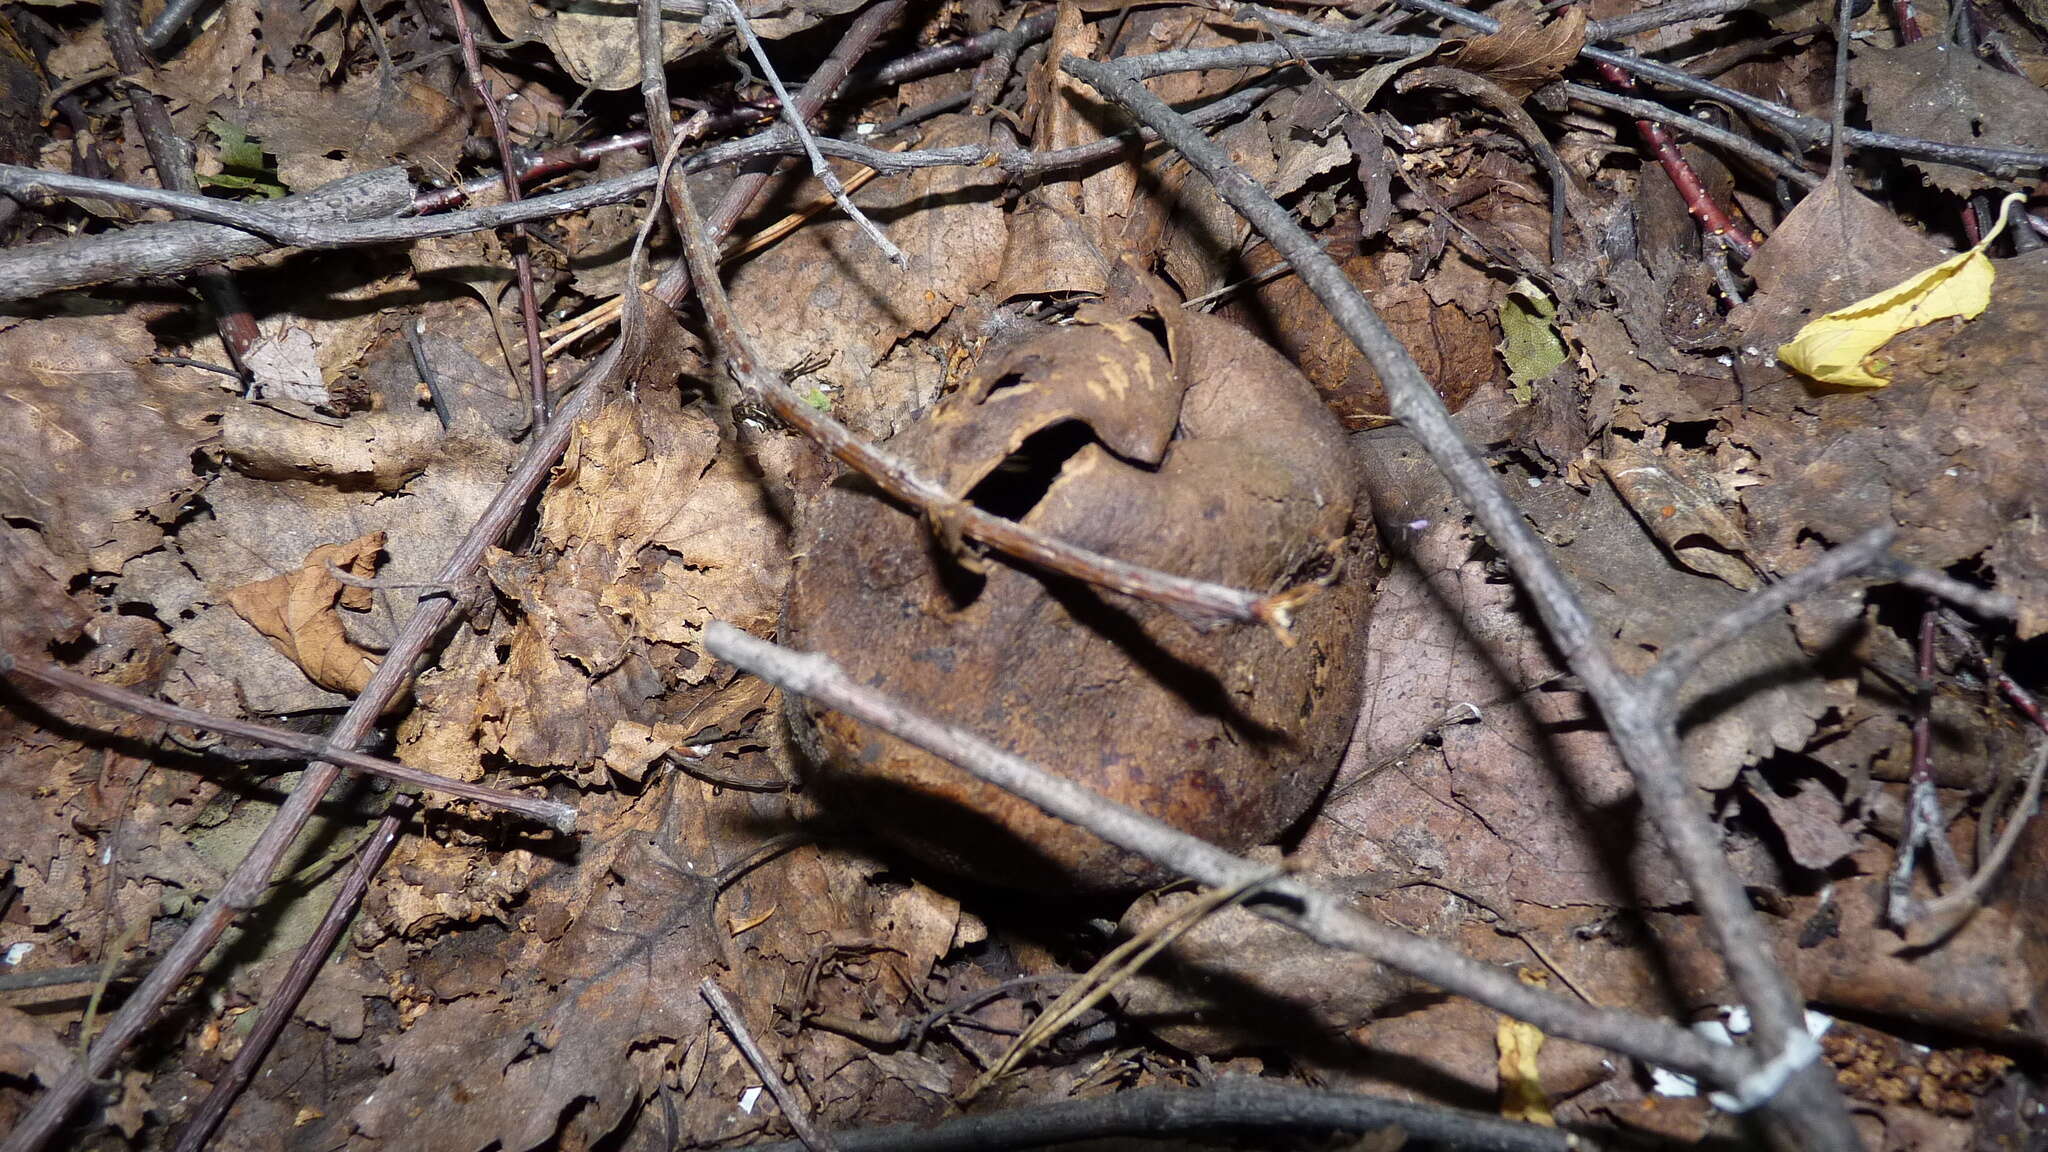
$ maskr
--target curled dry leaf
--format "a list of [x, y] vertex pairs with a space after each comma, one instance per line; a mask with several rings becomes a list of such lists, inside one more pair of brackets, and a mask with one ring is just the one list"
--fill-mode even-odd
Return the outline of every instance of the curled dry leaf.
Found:
[[1600, 464], [1603, 472], [1652, 537], [1678, 562], [1695, 571], [1716, 577], [1743, 591], [1755, 590], [1759, 582], [1757, 575], [1742, 558], [1748, 550], [1747, 538], [1716, 501], [1674, 472], [1666, 460], [1629, 441], [1617, 438]]
[[228, 594], [228, 604], [319, 686], [351, 696], [362, 691], [377, 667], [380, 657], [356, 645], [347, 635], [337, 608], [365, 611], [371, 607], [370, 590], [343, 584], [329, 566], [365, 579], [375, 574], [376, 557], [386, 544], [386, 535], [379, 530], [344, 544], [320, 546], [312, 551], [301, 568], [234, 589]]
[[1542, 25], [1529, 9], [1510, 8], [1502, 12], [1499, 31], [1469, 40], [1453, 42], [1444, 52], [1444, 57], [1453, 67], [1487, 77], [1517, 97], [1526, 98], [1538, 88], [1555, 79], [1575, 61], [1586, 40], [1587, 15], [1583, 7], [1573, 5], [1557, 19]]
[[[1093, 308], [1077, 323], [1020, 343], [890, 446], [955, 496], [1078, 545], [1161, 570], [1268, 592], [1311, 579], [1330, 585], [1303, 606], [1292, 648], [1253, 628], [1201, 632], [1168, 612], [948, 546], [893, 503], [850, 481], [830, 486], [812, 505], [784, 622], [792, 644], [831, 655], [855, 676], [1124, 803], [1216, 842], [1241, 847], [1271, 839], [1302, 815], [1333, 773], [1355, 704], [1354, 640], [1369, 605], [1376, 549], [1341, 430], [1304, 378], [1271, 349], [1228, 322], [1168, 308], [1131, 317]], [[925, 857], [993, 880], [1018, 885], [1121, 887], [1155, 882], [1159, 870], [968, 776], [941, 760], [833, 714], [805, 706], [799, 721], [829, 792]]]

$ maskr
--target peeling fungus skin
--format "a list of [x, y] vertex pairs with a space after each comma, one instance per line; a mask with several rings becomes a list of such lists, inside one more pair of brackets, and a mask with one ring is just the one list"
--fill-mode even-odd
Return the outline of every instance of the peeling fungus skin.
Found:
[[[1131, 316], [1083, 309], [1077, 322], [1016, 345], [889, 446], [954, 495], [1086, 548], [1169, 572], [1269, 593], [1310, 579], [1327, 584], [1297, 612], [1291, 649], [1257, 625], [1228, 625], [1203, 633], [1167, 610], [1029, 568], [996, 554], [953, 556], [921, 520], [854, 477], [834, 482], [809, 505], [783, 625], [790, 644], [831, 655], [855, 678], [1134, 808], [1234, 850], [1273, 840], [1308, 811], [1335, 771], [1357, 707], [1357, 666], [1377, 568], [1376, 543], [1345, 436], [1310, 384], [1276, 352], [1230, 322], [1173, 308]], [[890, 736], [804, 702], [791, 702], [791, 718], [825, 802], [924, 859], [996, 884], [1052, 890], [1140, 888], [1169, 878], [1155, 867]]]

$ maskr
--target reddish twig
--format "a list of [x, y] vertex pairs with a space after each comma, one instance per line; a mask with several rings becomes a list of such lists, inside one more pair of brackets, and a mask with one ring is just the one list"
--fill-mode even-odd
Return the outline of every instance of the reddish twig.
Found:
[[307, 759], [324, 760], [426, 790], [472, 801], [546, 823], [565, 833], [575, 831], [576, 809], [559, 802], [445, 777], [401, 763], [333, 746], [319, 738], [244, 720], [217, 716], [116, 687], [54, 665], [15, 660], [0, 653], [0, 673], [32, 680], [177, 726], [213, 732], [303, 754]]
[[[536, 434], [549, 420], [547, 369], [540, 332], [539, 311], [526, 235], [523, 226], [515, 225], [509, 231], [528, 354], [528, 383], [531, 426]], [[501, 162], [501, 184], [509, 203], [521, 200], [520, 162], [501, 108], [493, 97], [483, 69], [464, 0], [449, 0], [465, 74], [490, 119]]]
[[389, 857], [402, 828], [416, 807], [410, 797], [395, 798], [361, 849], [357, 860], [308, 942], [297, 953], [279, 988], [269, 997], [228, 1070], [207, 1095], [179, 1135], [175, 1152], [200, 1152], [212, 1138], [237, 1097], [253, 1079], [296, 1007], [360, 908], [373, 879]]
[[[1756, 244], [1708, 192], [1694, 169], [1663, 125], [1646, 118], [1638, 118], [1634, 121], [1637, 132], [1674, 185], [1689, 211], [1708, 234], [1721, 240], [1745, 261], [1754, 257]], [[1597, 67], [1602, 77], [1619, 92], [1632, 96], [1638, 89], [1634, 79], [1613, 63], [1599, 63]]]
[[[149, 68], [144, 53], [134, 0], [107, 0], [103, 7], [104, 34], [117, 67], [129, 81], [129, 99], [159, 182], [165, 189], [196, 195], [201, 191], [186, 144], [173, 126], [165, 102], [134, 78]], [[195, 275], [202, 294], [213, 313], [225, 349], [238, 370], [246, 375], [246, 354], [261, 337], [257, 324], [238, 288], [225, 270], [216, 267], [202, 270]]]

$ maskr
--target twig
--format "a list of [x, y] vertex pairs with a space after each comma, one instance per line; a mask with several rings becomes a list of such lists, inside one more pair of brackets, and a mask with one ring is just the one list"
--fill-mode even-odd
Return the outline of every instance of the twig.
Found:
[[[137, 225], [124, 230], [0, 250], [0, 304], [131, 277], [176, 275], [198, 267], [275, 250], [278, 243], [252, 230], [219, 224], [177, 221]], [[402, 169], [394, 167], [345, 177], [313, 191], [276, 202], [257, 211], [292, 222], [358, 222], [397, 215], [414, 197], [413, 187]], [[0, 192], [14, 192], [0, 180]]]
[[1741, 1079], [1754, 1065], [1746, 1050], [1709, 1043], [1673, 1023], [1596, 1007], [1526, 984], [1494, 966], [1476, 961], [1437, 941], [1384, 925], [1352, 910], [1338, 895], [1294, 877], [1271, 879], [1271, 869], [1235, 855], [1035, 766], [965, 731], [918, 714], [872, 689], [853, 682], [826, 656], [794, 652], [755, 638], [723, 622], [712, 622], [705, 631], [707, 649], [718, 658], [951, 761], [962, 769], [1122, 848], [1143, 855], [1207, 886], [1225, 888], [1260, 879], [1270, 879], [1257, 911], [1328, 946], [1363, 954], [1432, 984], [1538, 1025], [1545, 1032], [1608, 1048], [1663, 1066], [1731, 1083]]
[[[1653, 119], [1638, 117], [1634, 124], [1636, 131], [1673, 184], [1691, 214], [1710, 237], [1720, 240], [1745, 261], [1755, 256], [1756, 245], [1709, 193], [1697, 173], [1663, 125]], [[1637, 91], [1635, 81], [1622, 69], [1611, 63], [1601, 63], [1596, 66], [1605, 80], [1620, 92], [1627, 94]]]
[[147, 28], [144, 41], [151, 51], [159, 51], [170, 42], [206, 0], [171, 0]]
[[1138, 972], [1151, 959], [1217, 910], [1241, 903], [1285, 872], [1271, 869], [1265, 875], [1249, 877], [1231, 886], [1208, 889], [1173, 915], [1114, 947], [1049, 1005], [1012, 1042], [999, 1059], [973, 1082], [963, 1095], [962, 1102], [970, 1100], [1016, 1067], [1029, 1053], [1052, 1038]]
[[[104, 34], [117, 68], [128, 81], [130, 102], [159, 182], [167, 189], [197, 195], [200, 189], [186, 145], [173, 126], [166, 103], [136, 79], [148, 66], [142, 48], [135, 0], [104, 0], [103, 13]], [[261, 335], [252, 314], [232, 278], [222, 269], [208, 268], [197, 275], [200, 291], [212, 310], [226, 352], [238, 369], [246, 372], [245, 357]]]
[[396, 797], [359, 851], [358, 859], [312, 935], [298, 951], [279, 988], [274, 990], [259, 1012], [253, 1028], [225, 1074], [203, 1100], [178, 1137], [175, 1152], [200, 1152], [212, 1138], [237, 1097], [252, 1081], [296, 1007], [359, 909], [374, 878], [391, 853], [400, 832], [416, 806], [409, 797]]
[[[1670, 65], [1588, 44], [1578, 54], [1593, 63], [1610, 63], [1635, 76], [1712, 99], [1761, 120], [1805, 146], [1828, 142], [1834, 133], [1827, 121], [1797, 113], [1785, 106], [1706, 81]], [[1999, 148], [1923, 140], [1880, 132], [1846, 129], [1842, 134], [1846, 144], [1974, 167], [1995, 173], [2048, 167], [2048, 152]], [[1443, 0], [1396, 0], [1404, 7], [1425, 12], [1489, 34], [1499, 30], [1499, 21]]]
[[835, 1146], [832, 1140], [813, 1125], [807, 1109], [789, 1088], [754, 1040], [739, 1012], [715, 981], [708, 977], [700, 982], [700, 993], [724, 1026], [728, 1034], [761, 1079], [797, 1135], [803, 1147], [811, 1152], [832, 1152]]
[[717, 277], [715, 252], [688, 190], [680, 184], [671, 202], [678, 212], [685, 254], [711, 327], [726, 354], [728, 367], [748, 396], [825, 449], [831, 456], [875, 482], [883, 491], [966, 536], [1025, 562], [1139, 599], [1164, 605], [1195, 622], [1257, 621], [1284, 633], [1302, 588], [1269, 596], [1145, 568], [1084, 549], [982, 510], [913, 471], [906, 463], [859, 438], [842, 424], [805, 403], [785, 382], [764, 369]]
[[1405, 94], [1418, 87], [1447, 88], [1484, 105], [1504, 120], [1545, 169], [1551, 192], [1549, 232], [1551, 258], [1555, 263], [1566, 260], [1565, 233], [1572, 187], [1568, 170], [1539, 127], [1514, 97], [1489, 78], [1451, 67], [1431, 66], [1416, 69], [1402, 76], [1396, 83], [1396, 90]]
[[[346, 178], [306, 196], [288, 199], [282, 211], [16, 166], [0, 165], [0, 194], [27, 200], [42, 196], [77, 196], [165, 209], [212, 223], [179, 222], [138, 226], [122, 232], [0, 250], [0, 303], [137, 275], [174, 275], [210, 262], [293, 247], [311, 249], [361, 247], [474, 232], [621, 203], [646, 193], [656, 181], [653, 167], [557, 193], [423, 218], [396, 218], [415, 193], [398, 168]], [[935, 167], [994, 166], [1018, 175], [1035, 175], [1094, 164], [1152, 137], [1136, 131], [1050, 152], [974, 145], [900, 152], [826, 138], [815, 140], [820, 150], [891, 174]], [[801, 150], [784, 126], [711, 147], [678, 161], [685, 171], [782, 157]], [[769, 179], [764, 171], [738, 177], [710, 219], [715, 230], [728, 231]], [[1201, 106], [1190, 117], [1208, 125], [1244, 114], [1278, 87], [1259, 84]], [[679, 262], [661, 277], [653, 294], [673, 307], [688, 295], [687, 266]], [[899, 5], [903, 0], [887, 0], [870, 12]]]
[[0, 653], [0, 672], [45, 684], [167, 723], [247, 740], [377, 775], [400, 783], [472, 801], [546, 823], [564, 833], [574, 832], [577, 813], [573, 807], [556, 801], [516, 793], [446, 777], [394, 761], [334, 746], [320, 738], [244, 720], [217, 716], [116, 687], [54, 665], [19, 661]]
[[1649, 6], [1627, 16], [1609, 20], [1591, 22], [1588, 27], [1588, 38], [1594, 40], [1622, 39], [1643, 32], [1700, 19], [1743, 11], [1756, 6], [1755, 0], [1679, 0], [1675, 2]]
[[[1682, 768], [1673, 712], [1657, 694], [1643, 689], [1617, 668], [1547, 546], [1517, 511], [1483, 457], [1463, 438], [1434, 389], [1358, 288], [1268, 193], [1144, 86], [1115, 66], [1069, 57], [1062, 66], [1159, 132], [1290, 262], [1379, 375], [1389, 396], [1391, 411], [1417, 439], [1516, 573], [1550, 636], [1601, 711], [1643, 804], [1659, 830], [1710, 928], [1733, 981], [1757, 1022], [1766, 1057], [1775, 1057], [1804, 1022], [1799, 992], [1777, 967], [1743, 888], [1720, 853], [1719, 836]], [[1811, 1064], [1796, 1074], [1768, 1111], [1814, 1149], [1847, 1150], [1859, 1145], [1830, 1074]]]
[[719, 5], [750, 52], [781, 103], [785, 120], [808, 156], [814, 174], [834, 197], [843, 212], [853, 219], [892, 263], [900, 268], [906, 264], [906, 257], [870, 219], [851, 201], [839, 179], [818, 150], [806, 123], [806, 119], [788, 93], [780, 77], [755, 34], [749, 19], [736, 0], [713, 0]]
[[[2043, 781], [2044, 769], [2048, 769], [2048, 743], [2042, 743], [2024, 766], [2026, 785], [1994, 847], [1978, 863], [1976, 872], [1965, 882], [1918, 907], [1911, 922], [1907, 924], [1909, 945], [1917, 948], [1930, 947], [1959, 929], [1981, 905], [1982, 895], [2003, 868], [2017, 844], [2020, 833], [2037, 813]], [[1988, 824], [1996, 814], [1987, 806], [1981, 817]]]
[[1805, 188], [1819, 187], [1822, 179], [1793, 161], [1739, 134], [1655, 102], [1611, 93], [1599, 88], [1574, 82], [1565, 82], [1563, 91], [1571, 99], [1625, 113], [1641, 121], [1653, 121], [1668, 128], [1673, 128], [1750, 160]]
[[[528, 389], [531, 426], [535, 433], [548, 421], [547, 362], [542, 351], [538, 306], [526, 233], [520, 226], [510, 228], [510, 240], [528, 355]], [[501, 182], [507, 202], [518, 202], [522, 197], [518, 163], [503, 110], [491, 94], [468, 17], [465, 0], [448, 0], [455, 27], [464, 70], [473, 90], [488, 115], [501, 162]]]
[[1708, 656], [1793, 605], [1849, 577], [1882, 565], [1895, 532], [1888, 527], [1866, 532], [1840, 547], [1830, 550], [1808, 566], [1752, 594], [1734, 608], [1667, 649], [1653, 667], [1641, 676], [1641, 687], [1670, 703], [1686, 678], [1694, 674]]
[[[1481, 1152], [1591, 1152], [1599, 1146], [1583, 1135], [1509, 1121], [1492, 1114], [1396, 1101], [1275, 1081], [1227, 1077], [1202, 1088], [1146, 1087], [1095, 1098], [1038, 1101], [991, 1113], [950, 1117], [933, 1124], [905, 1124], [832, 1133], [841, 1152], [992, 1152], [1055, 1147], [1093, 1139], [1174, 1137], [1219, 1130], [1251, 1131], [1262, 1134], [1342, 1132], [1360, 1134], [1392, 1129], [1425, 1144]], [[804, 1152], [801, 1142], [789, 1141], [755, 1146], [748, 1152]]]
[[[854, 19], [827, 60], [815, 70], [795, 97], [794, 116], [808, 122], [815, 118], [846, 82], [850, 72], [904, 8], [907, 0], [879, 0]], [[765, 192], [779, 165], [778, 161], [757, 160], [737, 174], [711, 216], [711, 230], [721, 239], [729, 233]], [[687, 261], [675, 261], [663, 272], [652, 294], [672, 309], [688, 296], [691, 275]], [[789, 101], [784, 101], [784, 112], [789, 112]], [[694, 170], [695, 165], [685, 165], [685, 171]]]
[[903, 82], [963, 67], [1006, 51], [1014, 54], [1026, 45], [1046, 38], [1052, 30], [1056, 9], [1047, 7], [1021, 19], [1012, 30], [994, 30], [949, 44], [936, 45], [909, 54], [853, 78], [859, 90], [897, 86]]

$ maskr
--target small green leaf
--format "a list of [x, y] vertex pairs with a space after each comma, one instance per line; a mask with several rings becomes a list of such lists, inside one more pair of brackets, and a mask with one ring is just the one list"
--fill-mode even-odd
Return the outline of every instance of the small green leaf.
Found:
[[1534, 401], [1534, 383], [1548, 377], [1568, 360], [1568, 352], [1555, 324], [1556, 306], [1533, 282], [1523, 277], [1517, 282], [1499, 307], [1499, 317], [1504, 337], [1500, 350], [1508, 368], [1514, 398], [1518, 404], [1526, 405]]
[[821, 412], [829, 413], [831, 409], [831, 400], [823, 389], [814, 387], [802, 397], [808, 405]]
[[217, 174], [199, 176], [201, 186], [226, 189], [272, 199], [282, 197], [288, 191], [278, 179], [274, 164], [268, 161], [260, 143], [251, 139], [243, 128], [215, 114], [209, 118], [207, 129], [218, 141], [218, 154], [222, 170]]

